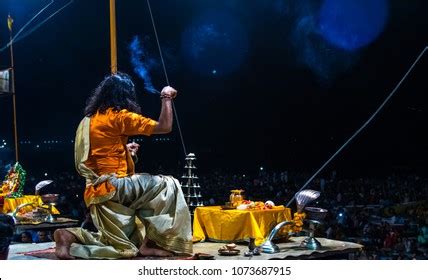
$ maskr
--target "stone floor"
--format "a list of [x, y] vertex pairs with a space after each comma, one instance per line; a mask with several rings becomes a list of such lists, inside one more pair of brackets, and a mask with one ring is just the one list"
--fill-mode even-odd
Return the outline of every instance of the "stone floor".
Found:
[[[318, 238], [322, 246], [322, 248], [318, 250], [310, 250], [300, 247], [300, 243], [304, 237], [292, 237], [289, 242], [277, 244], [280, 248], [280, 252], [275, 254], [268, 254], [262, 253], [261, 255], [249, 257], [244, 256], [244, 252], [248, 251], [247, 246], [238, 244], [236, 249], [240, 250], [240, 254], [233, 256], [223, 256], [218, 253], [218, 249], [226, 244], [222, 243], [206, 242], [194, 243], [194, 253], [201, 253], [211, 255], [216, 259], [221, 260], [257, 260], [280, 259], [305, 259], [328, 258], [332, 259], [339, 258], [347, 258], [348, 254], [352, 254], [361, 250], [362, 246], [358, 244], [354, 243], [333, 240], [322, 238]], [[22, 243], [10, 245], [8, 260], [38, 260], [47, 259], [25, 255], [22, 253], [54, 248], [55, 244], [54, 242], [47, 242], [49, 243], [27, 244]]]

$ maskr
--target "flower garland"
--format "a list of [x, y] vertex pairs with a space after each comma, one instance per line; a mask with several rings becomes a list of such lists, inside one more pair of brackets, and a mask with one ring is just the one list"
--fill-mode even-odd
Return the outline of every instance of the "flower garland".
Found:
[[302, 230], [303, 226], [303, 220], [305, 219], [306, 215], [306, 213], [302, 212], [304, 213], [295, 212], [294, 215], [294, 220], [293, 218], [294, 223], [293, 230], [295, 232], [300, 232]]
[[13, 198], [22, 197], [23, 195], [23, 190], [25, 182], [26, 176], [26, 172], [18, 162], [17, 162], [9, 171], [4, 180], [1, 189], [2, 193], [0, 195], [1, 196], [8, 198]]

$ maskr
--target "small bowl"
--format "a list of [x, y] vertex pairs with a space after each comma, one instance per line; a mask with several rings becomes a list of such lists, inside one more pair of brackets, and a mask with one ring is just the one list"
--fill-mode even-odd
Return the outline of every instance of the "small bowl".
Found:
[[47, 204], [52, 203], [56, 203], [58, 201], [59, 195], [60, 194], [44, 194], [46, 195], [42, 195], [41, 198], [43, 202], [43, 203]]
[[327, 215], [328, 211], [328, 210], [322, 208], [314, 207], [305, 207], [305, 211], [307, 215], [306, 218], [306, 219], [318, 221], [323, 221]]
[[232, 250], [236, 248], [236, 244], [233, 243], [225, 245], [228, 250]]

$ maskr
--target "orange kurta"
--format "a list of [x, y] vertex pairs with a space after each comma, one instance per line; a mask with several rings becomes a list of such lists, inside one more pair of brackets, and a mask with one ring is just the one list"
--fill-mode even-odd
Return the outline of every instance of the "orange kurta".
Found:
[[[138, 114], [130, 112], [126, 110], [116, 111], [110, 108], [104, 113], [97, 113], [90, 118], [90, 150], [88, 158], [84, 164], [99, 176], [114, 173], [118, 177], [123, 177], [134, 174], [134, 163], [126, 147], [129, 136], [138, 135], [151, 135], [158, 122]], [[106, 196], [115, 191], [115, 187], [106, 181], [97, 185], [87, 185], [84, 196], [85, 200], [88, 206], [96, 198]]]

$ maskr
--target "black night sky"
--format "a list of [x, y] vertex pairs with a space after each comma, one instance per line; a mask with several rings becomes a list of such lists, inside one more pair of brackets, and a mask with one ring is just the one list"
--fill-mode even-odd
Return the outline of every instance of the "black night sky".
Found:
[[[385, 1], [389, 4], [385, 26], [371, 42], [354, 50], [346, 50], [330, 43], [313, 30], [320, 20], [318, 13], [324, 1], [302, 1], [270, 0], [266, 1], [222, 0], [213, 1], [181, 0], [151, 0], [152, 8], [171, 83], [180, 93], [175, 103], [188, 151], [196, 153], [200, 169], [256, 170], [259, 166], [279, 170], [289, 169], [314, 171], [366, 121], [396, 85], [422, 50], [428, 45], [428, 2], [423, 0], [407, 1], [397, 0]], [[110, 70], [109, 23], [108, 0], [76, 1], [19, 42], [14, 43], [19, 141], [41, 142], [51, 139], [69, 143], [54, 151], [35, 152], [34, 145], [21, 145], [20, 160], [28, 169], [49, 165], [73, 171], [73, 153], [71, 141], [82, 114], [87, 96]], [[407, 168], [426, 173], [428, 153], [427, 116], [427, 85], [428, 55], [425, 55], [391, 101], [366, 129], [328, 166], [351, 174], [388, 172], [395, 168]], [[146, 49], [149, 56], [160, 61], [146, 1], [117, 0], [118, 58], [119, 70], [132, 75], [139, 89], [140, 99], [145, 115], [157, 119], [160, 107], [158, 96], [145, 93], [143, 80], [138, 77], [131, 66], [128, 46], [136, 34], [147, 41]], [[196, 19], [217, 12], [213, 25], [217, 24], [227, 32], [230, 25], [230, 40], [234, 42], [242, 36], [233, 32], [245, 31], [244, 43], [233, 46], [230, 53], [216, 49], [216, 44], [198, 61], [189, 60], [189, 48], [201, 42], [186, 41], [185, 33]], [[148, 169], [160, 164], [168, 168], [176, 168], [183, 155], [176, 126], [169, 141], [161, 144], [146, 138], [142, 144], [141, 160]], [[6, 21], [9, 11], [15, 21], [14, 30], [18, 30], [50, 0], [0, 0], [0, 48], [7, 44], [9, 36]], [[0, 97], [0, 138], [13, 143], [11, 97]], [[166, 83], [160, 63], [150, 73], [155, 87], [160, 90]], [[65, 4], [68, 0], [56, 0], [28, 30]], [[8, 49], [0, 53], [0, 68], [7, 68], [10, 62]], [[7, 152], [1, 154], [7, 162]], [[194, 38], [203, 39], [206, 34]]]

